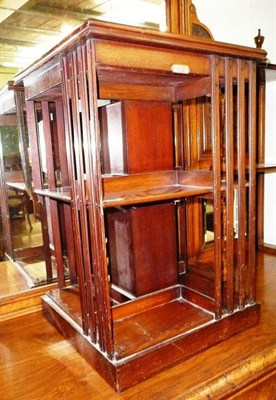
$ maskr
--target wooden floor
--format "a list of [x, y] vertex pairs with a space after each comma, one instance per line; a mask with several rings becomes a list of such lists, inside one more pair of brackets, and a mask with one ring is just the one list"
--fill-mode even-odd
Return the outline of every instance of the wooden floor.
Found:
[[108, 385], [80, 356], [44, 318], [40, 312], [1, 323], [1, 347], [0, 386], [1, 400], [77, 400], [81, 399], [90, 400], [158, 400], [217, 399], [276, 400], [276, 257], [268, 254], [258, 253], [258, 298], [262, 303], [261, 321], [259, 325], [241, 333], [214, 347], [120, 394], [115, 393]]
[[[42, 241], [41, 224], [39, 220], [35, 220], [33, 214], [30, 215], [33, 229], [31, 231], [26, 221], [22, 220], [16, 220], [12, 221], [13, 241], [14, 248], [25, 248], [38, 246], [42, 245]], [[13, 263], [9, 261], [2, 261], [0, 264], [0, 297], [12, 295], [15, 293], [22, 292], [30, 289], [30, 287], [25, 277], [21, 274]]]
[[20, 273], [16, 267], [12, 262], [8, 261], [0, 262], [0, 297], [6, 296], [27, 290], [29, 290], [29, 287], [25, 278]]

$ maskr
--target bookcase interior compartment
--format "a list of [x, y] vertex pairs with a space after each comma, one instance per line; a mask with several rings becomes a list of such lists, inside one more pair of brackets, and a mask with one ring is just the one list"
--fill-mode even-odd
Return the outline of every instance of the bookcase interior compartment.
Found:
[[104, 174], [129, 174], [153, 171], [172, 170], [174, 165], [173, 152], [172, 112], [170, 103], [161, 102], [129, 101], [110, 103], [112, 104], [99, 108], [99, 116], [102, 138], [102, 166]]
[[148, 205], [110, 209], [106, 212], [106, 223], [108, 235], [107, 241], [109, 250], [109, 260], [111, 275], [111, 282], [137, 296], [153, 292], [177, 284], [177, 277], [176, 218], [175, 208], [173, 203], [161, 203], [163, 204]]

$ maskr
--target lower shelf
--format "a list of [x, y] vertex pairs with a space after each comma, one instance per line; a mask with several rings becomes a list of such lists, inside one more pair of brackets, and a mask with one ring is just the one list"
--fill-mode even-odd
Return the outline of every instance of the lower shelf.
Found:
[[[155, 296], [146, 296], [140, 301], [139, 299], [114, 308], [112, 309], [113, 321], [114, 353], [110, 359], [95, 346], [87, 336], [83, 335], [81, 327], [80, 308], [76, 289], [55, 290], [50, 292], [42, 298], [43, 309], [46, 316], [62, 333], [65, 338], [69, 339], [74, 346], [82, 355], [118, 392], [122, 391], [144, 380], [173, 365], [182, 361], [207, 348], [212, 346], [245, 329], [254, 325], [258, 322], [260, 313], [260, 305], [256, 304], [226, 316], [219, 320], [215, 320], [213, 314], [185, 300], [181, 295], [182, 291], [181, 287], [175, 287], [164, 291]], [[141, 305], [136, 307], [137, 300]]]

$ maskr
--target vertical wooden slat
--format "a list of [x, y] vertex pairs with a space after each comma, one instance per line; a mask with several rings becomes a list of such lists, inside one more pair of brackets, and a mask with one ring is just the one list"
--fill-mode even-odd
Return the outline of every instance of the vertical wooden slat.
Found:
[[[42, 101], [41, 104], [42, 109], [43, 131], [45, 143], [45, 152], [47, 155], [46, 160], [47, 174], [47, 178], [48, 188], [51, 189], [56, 187], [55, 182], [55, 171], [53, 149], [52, 133], [50, 117], [51, 112], [49, 108], [49, 103], [46, 101]], [[52, 154], [52, 157], [48, 156]]]
[[58, 142], [58, 149], [60, 164], [61, 174], [61, 178], [62, 186], [68, 186], [69, 184], [68, 170], [67, 161], [66, 149], [65, 132], [64, 124], [63, 109], [62, 102], [60, 101], [56, 101], [55, 103], [56, 117], [57, 126]]
[[[61, 72], [63, 93], [65, 125], [68, 151], [67, 154], [69, 180], [72, 187], [71, 195], [72, 199], [71, 203], [72, 211], [72, 215], [73, 229], [75, 237], [75, 241], [76, 261], [78, 274], [79, 290], [80, 301], [82, 320], [82, 326], [84, 334], [88, 335], [89, 331], [88, 316], [87, 301], [85, 289], [85, 279], [83, 267], [84, 263], [84, 257], [82, 249], [82, 239], [79, 208], [79, 199], [78, 194], [79, 192], [77, 179], [79, 174], [75, 166], [75, 159], [74, 155], [75, 149], [75, 141], [77, 141], [77, 133], [78, 125], [76, 121], [77, 113], [74, 85], [73, 84], [73, 80], [75, 69], [73, 66], [73, 54], [70, 54], [68, 57], [61, 60]], [[91, 338], [95, 343], [95, 338], [91, 333]]]
[[[258, 122], [257, 145], [257, 163], [261, 164], [265, 162], [265, 101], [266, 91], [265, 76], [265, 72], [263, 68], [259, 68], [258, 71]], [[264, 245], [264, 173], [258, 173], [257, 178], [257, 241], [257, 245]]]
[[[42, 110], [43, 128], [46, 151], [47, 156], [46, 158], [47, 176], [48, 188], [52, 189], [56, 187], [55, 180], [55, 171], [53, 150], [52, 133], [50, 117], [51, 112], [49, 108], [49, 103], [46, 101], [42, 101]], [[61, 238], [59, 223], [59, 217], [57, 204], [57, 200], [50, 199], [49, 202], [50, 217], [51, 221], [53, 235], [54, 253], [55, 258], [57, 267], [57, 276], [59, 287], [61, 288], [65, 286], [65, 282], [63, 260]], [[49, 156], [51, 153], [52, 157]]]
[[15, 92], [15, 99], [16, 109], [17, 123], [19, 138], [20, 154], [23, 172], [25, 185], [28, 192], [31, 197], [32, 182], [31, 184], [31, 176], [29, 158], [27, 140], [27, 131], [26, 124], [24, 116], [24, 111], [25, 103], [24, 92], [21, 90]]
[[32, 169], [32, 177], [34, 189], [42, 189], [42, 174], [40, 166], [39, 151], [38, 139], [37, 130], [37, 123], [35, 105], [34, 101], [27, 101], [26, 104], [27, 123], [28, 127], [29, 138], [31, 145], [30, 150]]
[[182, 114], [183, 128], [182, 126], [183, 132], [183, 157], [182, 155], [183, 161], [183, 167], [185, 170], [190, 168], [192, 164], [192, 150], [191, 138], [192, 136], [190, 130], [190, 123], [189, 125], [190, 117], [190, 106], [188, 102], [189, 101], [186, 101], [182, 103]]
[[222, 297], [221, 288], [222, 284], [221, 279], [222, 255], [221, 253], [222, 249], [221, 226], [221, 167], [220, 152], [221, 148], [219, 108], [219, 85], [218, 56], [212, 56], [212, 63], [211, 67], [212, 83], [211, 114], [211, 126], [213, 157], [213, 168], [214, 212], [214, 255], [215, 253], [214, 262], [214, 284], [215, 314], [216, 318], [220, 318], [222, 314]]
[[230, 314], [234, 308], [234, 240], [233, 223], [234, 185], [234, 168], [233, 153], [234, 155], [233, 142], [233, 85], [232, 60], [226, 57], [225, 62], [225, 133], [226, 155], [226, 233], [226, 287], [227, 309]]
[[176, 209], [177, 231], [177, 237], [178, 259], [178, 273], [182, 273], [186, 272], [187, 268], [187, 246], [186, 219], [186, 207], [185, 200], [180, 200], [182, 201], [176, 201], [175, 204]]
[[237, 60], [238, 72], [238, 80], [237, 118], [237, 147], [238, 169], [238, 276], [239, 280], [238, 284], [239, 288], [239, 307], [243, 308], [245, 304], [246, 284], [246, 207], [246, 189], [245, 185], [246, 181], [245, 170], [246, 167], [245, 160], [246, 155], [245, 150], [246, 141], [245, 132], [245, 78], [244, 74], [245, 62], [241, 60]]
[[[57, 125], [58, 143], [59, 161], [60, 159], [61, 178], [62, 186], [65, 187], [69, 186], [69, 178], [67, 161], [66, 148], [65, 131], [63, 111], [63, 106], [61, 101], [56, 101], [55, 104]], [[77, 282], [76, 259], [75, 261], [74, 241], [72, 227], [72, 220], [71, 209], [70, 205], [65, 203], [62, 205], [63, 209], [65, 222], [64, 223], [66, 239], [68, 259], [69, 261], [69, 272], [71, 284], [76, 284]]]
[[255, 62], [251, 61], [249, 63], [249, 92], [248, 96], [249, 98], [248, 113], [249, 119], [248, 123], [249, 129], [248, 137], [249, 149], [249, 221], [248, 232], [249, 252], [248, 257], [249, 279], [249, 298], [251, 302], [254, 302], [256, 297], [256, 285], [255, 262], [256, 227], [256, 116], [256, 66]]
[[179, 104], [173, 104], [173, 112], [174, 134], [174, 138], [175, 160], [175, 168], [178, 169], [183, 169], [184, 166], [183, 161], [183, 122], [182, 109], [182, 105], [178, 103]]
[[[39, 150], [37, 128], [36, 109], [35, 102], [31, 101], [26, 101], [26, 109], [28, 130], [29, 138], [31, 145], [30, 149], [32, 169], [32, 177], [33, 185], [34, 189], [42, 189], [42, 171], [40, 167]], [[47, 279], [48, 282], [51, 282], [53, 277], [52, 270], [51, 257], [49, 236], [47, 222], [47, 217], [45, 205], [45, 200], [42, 196], [38, 196], [38, 202], [40, 210], [39, 210], [42, 229], [43, 246], [43, 250], [45, 262]]]
[[97, 293], [97, 304], [101, 319], [100, 323], [103, 337], [101, 341], [103, 346], [102, 350], [106, 351], [111, 357], [113, 353], [112, 328], [108, 279], [107, 258], [106, 251], [103, 212], [101, 171], [100, 152], [100, 133], [98, 127], [97, 102], [97, 94], [96, 61], [95, 59], [96, 55], [94, 43], [91, 39], [87, 43], [88, 71], [89, 103], [90, 109], [90, 134], [87, 145], [91, 152], [90, 164], [88, 171], [89, 176], [88, 180], [90, 209], [89, 212], [90, 222], [90, 226], [94, 228], [94, 234], [91, 241], [93, 252], [93, 261], [95, 280], [95, 289]]

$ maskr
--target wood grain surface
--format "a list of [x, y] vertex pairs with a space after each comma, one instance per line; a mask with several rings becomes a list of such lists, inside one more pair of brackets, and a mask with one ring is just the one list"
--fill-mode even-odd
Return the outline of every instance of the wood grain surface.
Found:
[[7, 400], [53, 400], [57, 399], [116, 400], [122, 399], [129, 400], [164, 400], [209, 399], [270, 400], [275, 399], [276, 387], [276, 299], [275, 295], [276, 281], [276, 258], [271, 255], [259, 252], [257, 256], [257, 268], [258, 278], [257, 297], [262, 302], [260, 323], [253, 328], [247, 330], [136, 386], [120, 394], [116, 393], [83, 359], [43, 317], [40, 312], [1, 323], [1, 400]]

